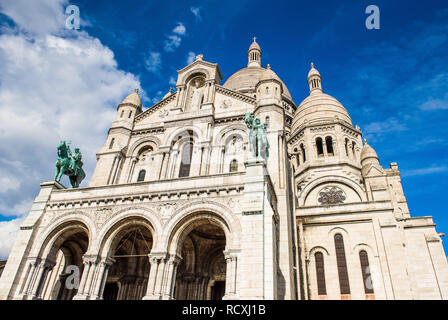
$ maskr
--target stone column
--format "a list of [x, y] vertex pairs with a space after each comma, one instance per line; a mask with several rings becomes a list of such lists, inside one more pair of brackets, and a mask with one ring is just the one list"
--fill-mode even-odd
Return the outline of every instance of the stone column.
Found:
[[30, 299], [35, 300], [40, 299], [41, 292], [45, 283], [45, 280], [49, 270], [51, 270], [55, 263], [48, 260], [44, 260], [39, 263], [39, 264], [36, 269], [37, 276], [31, 286], [31, 292], [29, 295], [28, 299]]
[[174, 290], [176, 278], [177, 268], [182, 258], [176, 254], [169, 256], [167, 272], [166, 273], [166, 281], [164, 286], [164, 290], [162, 292], [162, 299], [165, 300], [170, 300], [174, 299]]
[[115, 262], [115, 260], [111, 258], [105, 258], [100, 262], [99, 267], [98, 273], [95, 284], [93, 293], [91, 299], [94, 300], [102, 300], [102, 296], [107, 277], [109, 267]]
[[237, 264], [237, 253], [232, 251], [226, 251], [224, 252], [226, 263], [226, 280], [225, 295], [222, 299], [231, 299], [235, 296], [236, 292], [236, 286]]
[[33, 280], [35, 277], [36, 270], [39, 265], [40, 261], [40, 259], [36, 258], [33, 258], [29, 259], [29, 270], [23, 290], [21, 293], [21, 298], [25, 300], [26, 300], [31, 291]]
[[84, 255], [83, 258], [84, 267], [80, 283], [77, 294], [74, 296], [73, 300], [87, 300], [91, 291], [91, 284], [97, 264], [97, 256]]
[[162, 299], [162, 289], [163, 281], [165, 270], [165, 266], [167, 258], [167, 253], [149, 253], [150, 264], [151, 264], [146, 295], [143, 298], [143, 300], [158, 300]]

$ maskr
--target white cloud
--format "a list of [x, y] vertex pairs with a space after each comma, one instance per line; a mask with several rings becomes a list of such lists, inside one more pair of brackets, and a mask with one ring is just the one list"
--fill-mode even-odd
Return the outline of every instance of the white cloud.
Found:
[[195, 61], [196, 55], [195, 53], [190, 51], [187, 55], [187, 64], [190, 64]]
[[13, 246], [19, 230], [20, 226], [25, 218], [18, 218], [13, 220], [0, 222], [0, 260], [6, 260], [8, 257]]
[[448, 109], [448, 95], [447, 93], [443, 99], [431, 99], [422, 104], [419, 108], [424, 111], [446, 110]]
[[184, 25], [180, 22], [179, 22], [177, 26], [173, 29], [173, 33], [175, 33], [179, 35], [185, 35], [186, 31], [186, 29]]
[[402, 175], [403, 177], [416, 176], [426, 175], [430, 174], [443, 172], [448, 171], [448, 167], [446, 166], [436, 166], [432, 167], [422, 168], [417, 169], [407, 170], [402, 170]]
[[202, 21], [202, 18], [200, 14], [200, 9], [202, 8], [198, 7], [190, 7], [190, 11], [193, 13], [196, 18], [196, 21]]
[[181, 42], [182, 39], [179, 36], [175, 35], [169, 35], [167, 40], [165, 40], [165, 48], [164, 46], [165, 51], [169, 52], [173, 52], [174, 51], [180, 46]]
[[176, 84], [176, 80], [172, 75], [169, 80], [169, 84], [173, 86], [177, 85]]
[[159, 52], [150, 52], [148, 56], [145, 60], [145, 66], [148, 71], [156, 73], [157, 72], [161, 69], [162, 64], [161, 55]]
[[[72, 147], [80, 147], [87, 176], [81, 186], [87, 186], [96, 163], [96, 153], [105, 142], [106, 134], [116, 112], [116, 105], [135, 88], [140, 86], [139, 80], [133, 75], [118, 68], [113, 52], [96, 38], [90, 36], [86, 33], [66, 29], [64, 11], [66, 1], [41, 0], [37, 1], [16, 0], [1, 3], [0, 12], [8, 15], [16, 23], [13, 28], [4, 27], [0, 36], [0, 144], [2, 148], [0, 155], [0, 215], [19, 216], [27, 213], [39, 190], [39, 182], [53, 180], [57, 145], [60, 139], [72, 140]], [[68, 180], [64, 176], [62, 183], [69, 187]]]

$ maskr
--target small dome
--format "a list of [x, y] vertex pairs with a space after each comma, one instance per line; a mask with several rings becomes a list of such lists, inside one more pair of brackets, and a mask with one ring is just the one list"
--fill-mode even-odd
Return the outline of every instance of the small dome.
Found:
[[365, 138], [364, 140], [364, 145], [361, 152], [361, 163], [366, 160], [369, 159], [371, 159], [371, 161], [379, 162], [379, 160], [378, 156], [376, 152], [371, 146], [367, 144], [367, 140]]
[[314, 68], [314, 63], [311, 63], [311, 70], [310, 70], [308, 75], [308, 79], [310, 79], [310, 77], [315, 76], [321, 77], [321, 76], [318, 70]]
[[128, 103], [133, 104], [137, 106], [141, 106], [142, 104], [141, 99], [138, 93], [138, 89], [135, 89], [135, 91], [129, 95], [123, 100], [122, 104]]
[[299, 106], [294, 117], [292, 125], [292, 132], [296, 131], [301, 124], [308, 122], [311, 124], [328, 122], [337, 119], [344, 121], [353, 127], [352, 121], [346, 109], [338, 100], [331, 96], [320, 91], [307, 97]]
[[260, 51], [261, 53], [261, 49], [260, 47], [256, 41], [256, 37], [253, 38], [253, 42], [250, 46], [248, 51], [254, 50], [255, 49]]
[[[241, 69], [230, 76], [226, 81], [223, 86], [232, 90], [244, 93], [255, 93], [255, 87], [263, 74], [267, 69], [260, 67], [256, 66], [252, 66]], [[283, 90], [283, 94], [292, 101], [291, 95], [288, 89], [284, 83], [277, 76], [278, 80], [280, 80], [282, 84]]]
[[259, 80], [259, 81], [270, 80], [274, 79], [279, 81], [281, 82], [280, 78], [277, 75], [270, 67], [269, 63], [267, 67], [267, 68], [262, 74]]

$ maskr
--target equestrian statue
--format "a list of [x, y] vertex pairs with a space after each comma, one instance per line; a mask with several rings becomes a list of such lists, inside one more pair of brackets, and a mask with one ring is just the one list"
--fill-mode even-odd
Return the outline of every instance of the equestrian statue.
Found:
[[59, 182], [63, 174], [67, 175], [69, 177], [71, 186], [74, 188], [78, 188], [80, 184], [85, 177], [85, 173], [82, 168], [83, 164], [82, 159], [82, 155], [79, 148], [75, 148], [73, 154], [71, 151], [69, 146], [70, 142], [67, 145], [66, 141], [60, 141], [57, 150], [58, 158], [56, 162], [55, 181]]

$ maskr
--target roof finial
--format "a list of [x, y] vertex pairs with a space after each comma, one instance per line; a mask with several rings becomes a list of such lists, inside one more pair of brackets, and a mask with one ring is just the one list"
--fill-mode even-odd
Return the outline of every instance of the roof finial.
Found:
[[137, 87], [134, 91], [136, 91], [134, 92], [138, 94], [139, 93], [139, 89]]
[[368, 142], [367, 144], [367, 140], [368, 139], [364, 138], [364, 142], [367, 146]]
[[256, 42], [257, 37], [254, 36], [253, 39], [254, 42]]
[[270, 64], [267, 64], [267, 69], [271, 69], [271, 68]]
[[172, 91], [172, 87], [169, 88], [169, 93], [173, 92]]
[[311, 62], [311, 68], [314, 68], [314, 64], [315, 63]]

